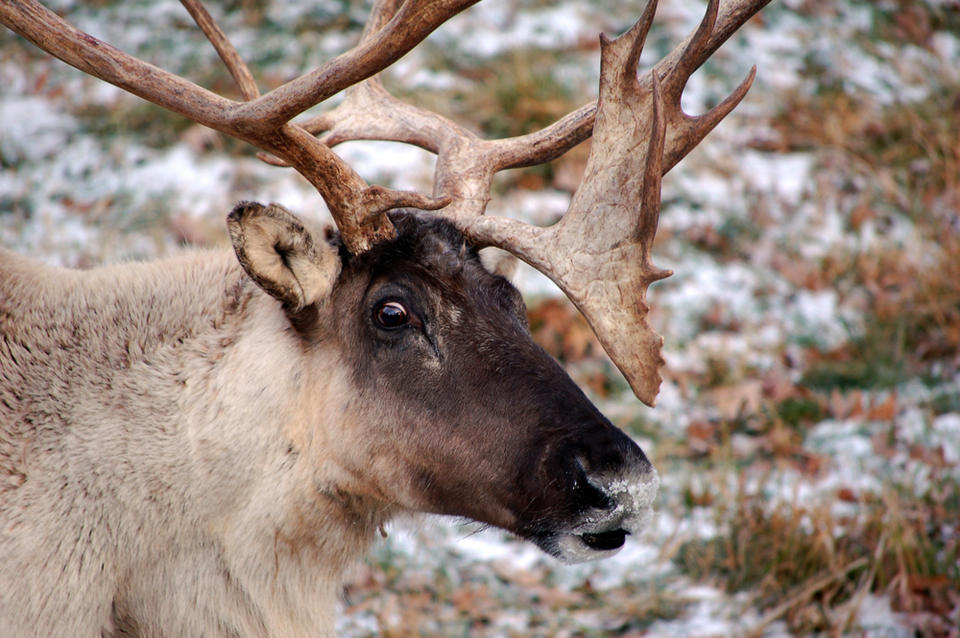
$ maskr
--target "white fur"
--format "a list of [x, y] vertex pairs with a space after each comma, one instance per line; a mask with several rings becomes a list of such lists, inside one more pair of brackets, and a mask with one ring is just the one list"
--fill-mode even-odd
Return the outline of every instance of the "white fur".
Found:
[[[113, 266], [84, 273], [52, 268], [0, 250], [0, 637], [87, 637], [131, 634], [146, 636], [330, 636], [340, 574], [364, 550], [392, 508], [345, 468], [357, 463], [341, 440], [349, 437], [350, 419], [321, 399], [349, 392], [349, 383], [325, 351], [305, 353], [278, 303], [247, 281], [232, 253], [195, 253], [159, 263]], [[336, 496], [346, 489], [355, 496], [348, 502]]]

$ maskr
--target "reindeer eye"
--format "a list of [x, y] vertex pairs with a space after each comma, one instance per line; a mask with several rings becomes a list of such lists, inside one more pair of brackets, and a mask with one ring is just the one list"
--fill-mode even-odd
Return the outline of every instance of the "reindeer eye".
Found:
[[381, 302], [375, 309], [374, 314], [374, 319], [379, 326], [388, 329], [401, 327], [409, 322], [409, 314], [406, 308], [400, 303], [396, 301]]

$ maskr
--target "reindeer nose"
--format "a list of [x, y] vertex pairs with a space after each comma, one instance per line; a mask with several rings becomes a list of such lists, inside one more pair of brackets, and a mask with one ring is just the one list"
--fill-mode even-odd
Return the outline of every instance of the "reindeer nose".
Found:
[[602, 475], [641, 475], [652, 471], [652, 466], [641, 448], [625, 433], [607, 422], [596, 425], [584, 434], [577, 452], [577, 458], [583, 471], [587, 477]]
[[605, 420], [583, 429], [573, 445], [564, 446], [566, 450], [557, 450], [564, 457], [570, 481], [567, 485], [579, 507], [588, 510], [611, 511], [622, 505], [609, 487], [616, 482], [634, 482], [652, 474], [653, 469], [643, 450], [627, 435]]

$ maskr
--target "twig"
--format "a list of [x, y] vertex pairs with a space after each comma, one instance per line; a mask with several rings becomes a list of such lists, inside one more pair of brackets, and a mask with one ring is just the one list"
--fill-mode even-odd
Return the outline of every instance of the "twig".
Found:
[[807, 599], [837, 581], [843, 578], [850, 572], [868, 563], [868, 558], [864, 557], [853, 561], [840, 570], [822, 576], [792, 593], [784, 601], [764, 615], [757, 625], [745, 632], [745, 636], [752, 638], [762, 635], [763, 630], [803, 600]]
[[[861, 581], [853, 597], [843, 605], [847, 612], [845, 617], [840, 625], [836, 628], [838, 634], [853, 622], [854, 616], [857, 611], [860, 607], [865, 596], [870, 590], [873, 583], [883, 555], [886, 541], [886, 531], [884, 531], [879, 540], [876, 548], [874, 552], [872, 565]], [[843, 613], [842, 609], [839, 613]]]

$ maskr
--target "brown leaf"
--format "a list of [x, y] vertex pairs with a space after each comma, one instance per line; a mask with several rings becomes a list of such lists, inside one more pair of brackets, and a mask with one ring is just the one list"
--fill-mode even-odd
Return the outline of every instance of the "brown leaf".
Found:
[[838, 500], [845, 502], [851, 503], [855, 503], [859, 500], [855, 490], [849, 487], [842, 487], [837, 489], [836, 495]]
[[528, 319], [535, 342], [553, 356], [563, 361], [576, 361], [601, 351], [592, 329], [575, 307], [565, 299], [553, 298], [542, 301], [528, 310]]
[[886, 400], [878, 405], [872, 405], [867, 413], [868, 420], [888, 421], [892, 421], [897, 413], [897, 401], [895, 393], [891, 393]]
[[708, 399], [716, 408], [720, 416], [726, 419], [734, 419], [743, 414], [751, 414], [759, 412], [762, 406], [764, 394], [764, 382], [757, 379], [750, 379], [736, 384], [714, 388], [705, 393]]

